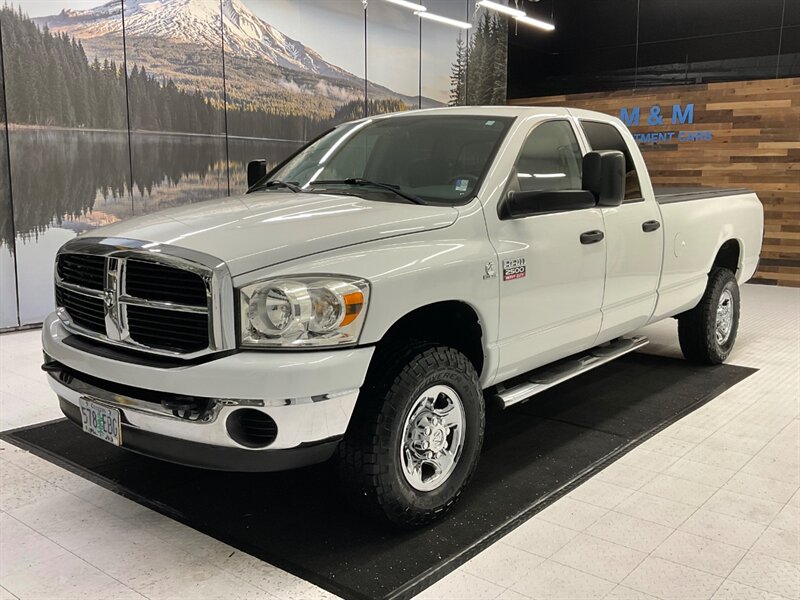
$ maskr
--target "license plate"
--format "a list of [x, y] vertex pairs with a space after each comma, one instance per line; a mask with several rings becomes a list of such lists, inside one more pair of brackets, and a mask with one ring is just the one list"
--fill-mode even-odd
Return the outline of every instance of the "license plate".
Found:
[[120, 410], [106, 407], [85, 398], [79, 399], [83, 430], [88, 433], [105, 441], [118, 446], [121, 446], [121, 433]]

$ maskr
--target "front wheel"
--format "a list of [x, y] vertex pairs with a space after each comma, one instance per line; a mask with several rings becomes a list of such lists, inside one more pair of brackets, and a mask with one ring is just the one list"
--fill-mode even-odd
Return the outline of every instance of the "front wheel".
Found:
[[679, 316], [678, 321], [679, 338], [681, 350], [687, 360], [700, 364], [720, 364], [728, 357], [733, 348], [737, 336], [740, 312], [740, 300], [739, 289], [733, 272], [724, 268], [715, 268], [710, 274], [705, 292], [699, 304], [694, 308]]
[[455, 503], [467, 484], [477, 464], [484, 434], [484, 405], [476, 371], [468, 359], [460, 352], [450, 347], [436, 346], [412, 350], [387, 370], [380, 369], [375, 381], [363, 389], [351, 425], [338, 453], [345, 483], [376, 512], [400, 527], [420, 526], [443, 516]]

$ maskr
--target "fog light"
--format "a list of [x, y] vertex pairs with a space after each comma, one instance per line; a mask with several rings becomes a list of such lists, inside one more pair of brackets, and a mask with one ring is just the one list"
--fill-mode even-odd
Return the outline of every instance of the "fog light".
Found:
[[226, 423], [226, 428], [229, 435], [233, 440], [242, 445], [251, 448], [262, 448], [267, 446], [275, 440], [277, 435], [277, 425], [273, 419], [265, 413], [255, 409], [244, 408], [233, 411], [228, 417]]

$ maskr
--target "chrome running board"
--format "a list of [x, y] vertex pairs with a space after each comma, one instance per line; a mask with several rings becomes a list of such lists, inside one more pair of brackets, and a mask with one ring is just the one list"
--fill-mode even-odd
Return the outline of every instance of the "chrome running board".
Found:
[[649, 339], [643, 336], [636, 336], [629, 338], [619, 338], [608, 343], [591, 349], [585, 354], [578, 354], [535, 370], [526, 375], [512, 379], [509, 387], [500, 384], [489, 397], [501, 407], [505, 408], [524, 401], [552, 387], [640, 348], [649, 343]]

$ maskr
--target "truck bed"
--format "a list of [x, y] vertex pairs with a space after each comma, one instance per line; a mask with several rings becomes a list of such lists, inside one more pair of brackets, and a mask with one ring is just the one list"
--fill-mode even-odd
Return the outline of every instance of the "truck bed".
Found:
[[741, 188], [715, 188], [699, 186], [694, 187], [680, 186], [654, 186], [654, 190], [656, 201], [660, 204], [665, 204], [698, 200], [724, 196], [728, 196], [752, 193], [752, 190]]

